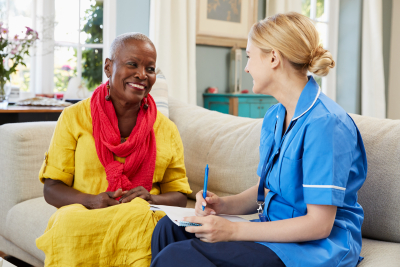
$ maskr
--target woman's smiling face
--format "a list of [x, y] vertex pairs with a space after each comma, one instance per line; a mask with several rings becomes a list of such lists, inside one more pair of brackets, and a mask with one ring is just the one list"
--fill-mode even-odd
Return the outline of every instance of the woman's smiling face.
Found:
[[139, 40], [129, 40], [122, 44], [116, 52], [113, 59], [107, 59], [105, 66], [105, 74], [109, 77], [111, 90], [110, 91], [111, 99], [123, 101], [127, 104], [140, 104], [141, 100], [149, 93], [156, 80], [156, 75], [155, 71], [157, 54], [153, 45], [147, 42]]
[[271, 66], [271, 61], [274, 62], [274, 59], [272, 53], [263, 53], [261, 49], [256, 46], [252, 44], [250, 40], [248, 40], [246, 51], [248, 60], [245, 68], [245, 72], [249, 73], [253, 79], [253, 92], [259, 94], [264, 93], [262, 94], [267, 94], [267, 89], [270, 82], [272, 78], [272, 71], [273, 63]]

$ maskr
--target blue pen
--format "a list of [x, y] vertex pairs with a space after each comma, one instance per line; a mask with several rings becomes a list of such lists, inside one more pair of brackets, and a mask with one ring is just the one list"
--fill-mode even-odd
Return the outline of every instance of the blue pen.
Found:
[[[206, 199], [207, 193], [208, 176], [209, 168], [207, 163], [205, 170], [204, 181], [203, 194], [203, 198]], [[204, 211], [205, 207], [206, 206], [202, 206], [202, 210]]]

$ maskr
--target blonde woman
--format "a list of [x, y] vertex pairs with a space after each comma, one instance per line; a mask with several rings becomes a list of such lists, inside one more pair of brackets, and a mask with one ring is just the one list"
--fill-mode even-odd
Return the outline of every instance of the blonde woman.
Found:
[[[254, 82], [253, 92], [273, 96], [280, 102], [267, 111], [262, 127], [260, 145], [260, 161], [257, 173], [260, 177], [258, 184], [235, 196], [220, 197], [209, 191], [205, 200], [201, 192], [197, 193], [196, 210], [197, 217], [189, 217], [184, 220], [203, 225], [183, 228], [176, 227], [168, 218], [163, 218], [157, 225], [152, 236], [152, 266], [354, 266], [361, 262], [361, 227], [364, 216], [362, 207], [357, 203], [357, 192], [365, 181], [367, 169], [367, 159], [360, 133], [351, 118], [340, 106], [323, 94], [312, 76], [307, 76], [307, 71], [324, 77], [335, 64], [330, 53], [319, 44], [319, 36], [312, 22], [306, 17], [297, 13], [286, 13], [267, 18], [255, 24], [250, 31], [247, 48], [248, 62], [245, 70], [252, 75]], [[258, 221], [234, 223], [212, 215], [217, 214], [249, 214], [260, 211]], [[201, 210], [202, 205], [206, 205], [205, 211]]]

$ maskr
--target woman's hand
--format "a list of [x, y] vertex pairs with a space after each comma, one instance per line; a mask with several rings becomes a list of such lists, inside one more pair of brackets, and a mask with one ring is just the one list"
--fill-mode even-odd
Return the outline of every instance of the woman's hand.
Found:
[[[207, 191], [207, 196], [205, 200], [203, 197], [203, 189], [196, 194], [196, 198], [195, 211], [196, 216], [204, 216], [211, 215], [220, 214], [223, 206], [223, 200], [215, 194], [209, 191]], [[205, 207], [204, 211], [202, 210], [202, 206], [206, 206]]]
[[204, 217], [195, 217], [197, 216], [183, 218], [183, 220], [188, 222], [197, 223], [201, 224], [203, 226], [190, 226], [185, 228], [186, 232], [193, 233], [202, 241], [211, 243], [220, 242], [232, 241], [234, 240], [233, 236], [237, 231], [236, 227], [238, 226], [235, 223], [223, 218], [216, 216], [210, 216]]
[[122, 191], [122, 189], [118, 189], [117, 191], [111, 192], [104, 192], [97, 195], [90, 195], [90, 199], [89, 197], [87, 204], [85, 206], [89, 209], [96, 209], [105, 208], [111, 206], [116, 205], [120, 203], [119, 201], [115, 199], [127, 193], [126, 191]]
[[127, 203], [131, 201], [137, 197], [139, 197], [147, 201], [151, 204], [153, 204], [153, 201], [152, 196], [143, 186], [139, 186], [137, 187], [132, 189], [128, 191], [120, 198], [119, 202], [122, 203]]

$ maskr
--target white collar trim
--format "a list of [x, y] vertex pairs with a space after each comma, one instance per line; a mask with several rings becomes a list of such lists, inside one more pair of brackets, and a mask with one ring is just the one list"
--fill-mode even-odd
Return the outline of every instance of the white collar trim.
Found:
[[321, 92], [321, 89], [320, 86], [317, 94], [316, 97], [313, 102], [307, 110], [305, 111], [300, 115], [295, 118], [292, 119], [292, 121], [296, 120], [302, 116], [310, 110], [313, 106], [317, 100]]

